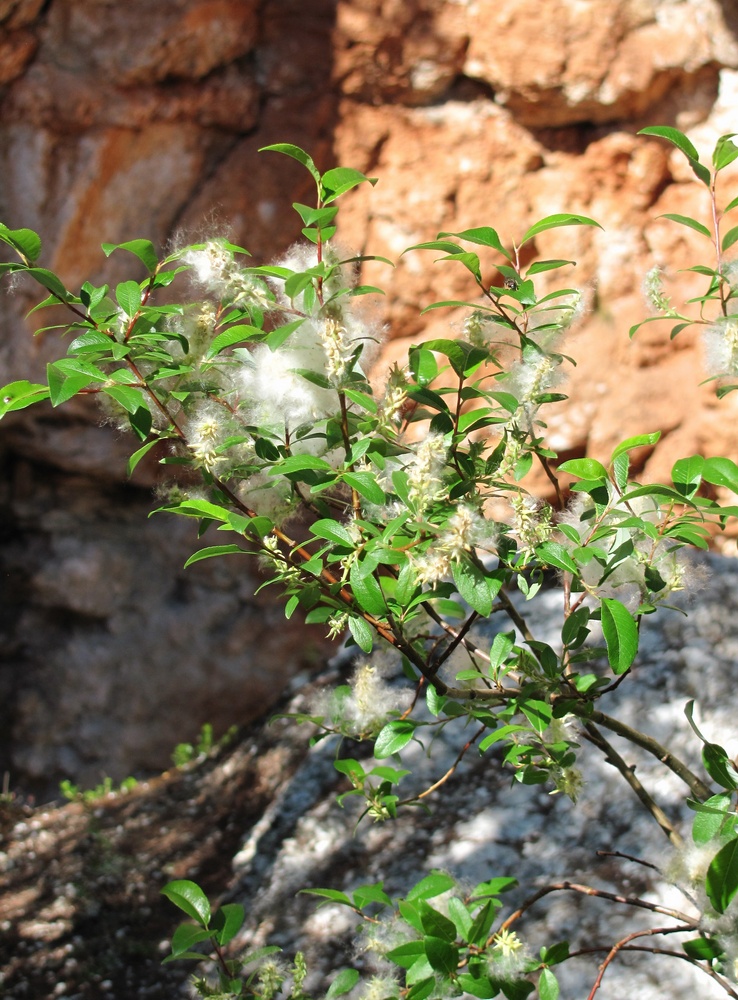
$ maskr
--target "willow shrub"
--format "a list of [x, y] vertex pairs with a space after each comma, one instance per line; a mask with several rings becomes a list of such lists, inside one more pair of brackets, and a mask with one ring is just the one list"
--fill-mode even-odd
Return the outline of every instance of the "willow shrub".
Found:
[[[573, 287], [537, 292], [538, 275], [569, 268], [570, 259], [538, 259], [524, 266], [538, 234], [559, 227], [598, 225], [576, 213], [546, 216], [511, 243], [488, 226], [447, 234], [404, 251], [469, 271], [479, 289], [475, 302], [430, 302], [424, 310], [466, 310], [463, 333], [411, 347], [404, 367], [394, 366], [378, 393], [367, 378], [372, 349], [379, 337], [362, 300], [380, 290], [357, 282], [364, 257], [346, 257], [333, 240], [340, 196], [373, 179], [343, 166], [320, 173], [307, 153], [290, 144], [266, 148], [299, 160], [315, 181], [315, 205], [295, 204], [305, 239], [277, 263], [253, 264], [246, 250], [218, 237], [160, 256], [145, 238], [103, 247], [105, 254], [127, 253], [142, 279], [69, 291], [57, 275], [38, 264], [42, 241], [31, 230], [0, 228], [0, 237], [18, 256], [0, 272], [34, 279], [48, 294], [36, 308], [62, 314], [50, 328], [69, 336], [65, 358], [49, 364], [46, 384], [15, 381], [0, 391], [0, 415], [48, 400], [56, 407], [78, 395], [95, 395], [109, 418], [131, 431], [129, 474], [149, 451], [175, 470], [163, 511], [193, 519], [213, 543], [194, 552], [187, 564], [213, 557], [253, 557], [281, 596], [287, 617], [297, 614], [357, 647], [354, 677], [307, 717], [314, 737], [344, 737], [373, 745], [373, 765], [339, 755], [334, 764], [372, 821], [391, 821], [400, 807], [426, 799], [422, 789], [403, 796], [411, 770], [403, 751], [444, 727], [474, 726], [467, 747], [483, 753], [495, 745], [496, 756], [521, 785], [547, 784], [575, 800], [585, 776], [578, 770], [578, 740], [587, 739], [615, 766], [677, 851], [685, 850], [681, 834], [608, 741], [610, 732], [649, 752], [681, 779], [704, 865], [685, 869], [682, 888], [694, 905], [693, 917], [637, 899], [624, 901], [669, 917], [661, 932], [688, 931], [681, 958], [703, 969], [733, 997], [738, 976], [738, 775], [725, 749], [702, 739], [704, 774], [695, 774], [674, 751], [598, 708], [601, 697], [631, 679], [642, 620], [670, 603], [690, 576], [685, 550], [706, 547], [738, 509], [705, 497], [704, 483], [738, 492], [738, 467], [730, 458], [693, 455], [676, 461], [668, 483], [639, 484], [629, 465], [633, 449], [657, 446], [658, 431], [622, 440], [605, 463], [590, 457], [561, 462], [546, 441], [545, 407], [567, 398], [560, 389], [568, 359], [560, 347], [581, 303]], [[469, 892], [446, 873], [432, 871], [402, 899], [389, 898], [380, 883], [348, 891], [309, 887], [322, 900], [349, 907], [370, 928], [392, 919], [395, 935], [373, 934], [377, 974], [361, 982], [357, 970], [342, 969], [327, 992], [331, 998], [351, 991], [370, 1000], [459, 996], [556, 999], [560, 992], [554, 969], [570, 956], [567, 942], [547, 942], [535, 956], [514, 929], [527, 904], [506, 917], [503, 897], [516, 873], [493, 873]], [[738, 206], [719, 194], [720, 172], [738, 156], [731, 136], [721, 137], [708, 167], [685, 136], [671, 127], [644, 129], [676, 145], [709, 192], [713, 210], [707, 223], [674, 214], [667, 217], [704, 235], [711, 246], [709, 263], [690, 268], [705, 279], [705, 293], [679, 312], [664, 295], [657, 271], [645, 281], [656, 313], [645, 321], [671, 320], [673, 336], [691, 324], [703, 327], [718, 396], [738, 387], [737, 267], [724, 256], [738, 239], [738, 226], [723, 231], [723, 219]], [[203, 996], [304, 996], [304, 959], [285, 966], [267, 949], [245, 958], [228, 950], [243, 923], [243, 908], [230, 903], [214, 913], [197, 884], [178, 880], [162, 890], [190, 919], [173, 935], [171, 960], [214, 955], [219, 984], [196, 980]], [[543, 582], [554, 578], [561, 590], [560, 640], [552, 643], [536, 634], [532, 609]], [[608, 964], [639, 935], [614, 942], [591, 986], [594, 997]], [[472, 625], [492, 617], [491, 646], [471, 639]], [[527, 489], [533, 471], [547, 484], [547, 500]], [[395, 650], [379, 667], [369, 658], [377, 644]]]

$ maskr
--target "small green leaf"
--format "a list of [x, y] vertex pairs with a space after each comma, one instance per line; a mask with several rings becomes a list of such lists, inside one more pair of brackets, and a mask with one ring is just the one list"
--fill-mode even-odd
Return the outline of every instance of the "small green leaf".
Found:
[[722, 794], [712, 796], [697, 806], [697, 812], [692, 825], [692, 839], [697, 844], [705, 844], [710, 842], [720, 831], [731, 808], [732, 801], [729, 795]]
[[400, 751], [411, 741], [416, 727], [414, 722], [407, 720], [395, 720], [386, 724], [379, 733], [375, 741], [374, 754], [375, 759], [385, 759]]
[[658, 218], [665, 218], [683, 225], [694, 230], [709, 239], [712, 239], [712, 235], [706, 226], [693, 218], [673, 213], [668, 213], [658, 216]]
[[562, 463], [558, 468], [558, 470], [585, 480], [594, 480], [602, 478], [607, 479], [607, 471], [603, 465], [598, 461], [592, 458], [583, 458], [581, 459], [575, 459]]
[[540, 220], [530, 227], [523, 237], [519, 244], [521, 247], [540, 233], [554, 228], [564, 226], [583, 225], [594, 226], [601, 229], [603, 227], [594, 220], [585, 216], [567, 213], [561, 213], [548, 216]]
[[350, 616], [348, 623], [349, 629], [354, 640], [361, 650], [366, 653], [370, 653], [373, 645], [373, 633], [371, 628], [367, 622], [362, 618], [358, 616]]
[[738, 227], [732, 227], [723, 237], [721, 243], [722, 250], [725, 251], [735, 244], [738, 240]]
[[285, 143], [279, 143], [259, 148], [259, 152], [268, 151], [273, 151], [281, 153], [290, 157], [296, 160], [306, 167], [316, 182], [319, 192], [321, 184], [321, 177], [312, 159], [306, 152], [296, 145]]
[[326, 518], [315, 522], [310, 528], [313, 535], [330, 541], [341, 546], [346, 547], [353, 548], [355, 543], [347, 528], [342, 524], [330, 518]]
[[682, 132], [675, 128], [667, 126], [650, 126], [640, 130], [637, 134], [642, 135], [651, 135], [661, 137], [666, 139], [682, 151], [688, 159], [699, 160], [699, 155], [696, 149], [689, 139]]
[[432, 873], [422, 879], [411, 888], [406, 897], [408, 901], [425, 900], [436, 897], [452, 889], [456, 884], [454, 878], [445, 872], [434, 870]]
[[459, 949], [448, 941], [434, 936], [429, 935], [424, 937], [423, 942], [427, 959], [429, 964], [434, 971], [448, 975], [455, 972], [459, 959]]
[[736, 133], [730, 133], [722, 136], [718, 139], [714, 150], [712, 159], [714, 168], [718, 172], [735, 160], [738, 156], [738, 148], [732, 140]]
[[496, 231], [490, 227], [478, 227], [457, 233], [443, 232], [438, 234], [440, 240], [445, 237], [453, 237], [479, 245], [487, 246], [496, 250], [503, 255], [509, 260], [512, 260], [512, 256], [504, 247]]
[[626, 439], [616, 446], [611, 456], [610, 462], [614, 462], [618, 456], [635, 448], [643, 446], [651, 446], [657, 443], [661, 435], [661, 432], [652, 432], [654, 433], [634, 436]]
[[127, 465], [127, 475], [130, 477], [138, 464], [153, 447], [159, 442], [159, 438], [154, 438], [154, 439], [146, 443], [130, 456]]
[[738, 839], [734, 839], [723, 846], [713, 859], [708, 868], [705, 883], [705, 888], [709, 899], [716, 911], [721, 914], [725, 912], [738, 891]]
[[325, 1000], [333, 1000], [350, 992], [359, 980], [360, 976], [359, 972], [354, 969], [347, 968], [338, 973], [338, 974], [331, 983], [325, 996]]
[[269, 476], [282, 475], [288, 476], [298, 474], [305, 471], [312, 471], [333, 472], [332, 466], [325, 460], [317, 456], [307, 454], [289, 456], [269, 471]]
[[229, 903], [223, 905], [216, 913], [213, 920], [213, 928], [217, 933], [217, 939], [220, 946], [225, 946], [234, 938], [243, 925], [245, 913], [242, 905], [238, 903]]
[[539, 1000], [558, 1000], [560, 993], [559, 985], [555, 975], [550, 969], [546, 968], [542, 972], [539, 979], [538, 986]]
[[246, 554], [244, 550], [237, 545], [233, 544], [225, 544], [223, 545], [210, 546], [199, 550], [187, 559], [184, 565], [185, 569], [197, 562], [214, 557], [230, 554]]
[[723, 457], [715, 457], [705, 460], [702, 471], [702, 478], [715, 485], [726, 487], [735, 493], [738, 493], [738, 465], [730, 459]]
[[376, 477], [372, 472], [352, 472], [344, 473], [342, 477], [345, 482], [365, 499], [370, 503], [381, 505], [386, 502], [386, 495], [377, 482]]
[[700, 937], [682, 943], [683, 950], [689, 957], [698, 961], [710, 961], [723, 957], [724, 953], [723, 949], [717, 940]]
[[321, 202], [326, 205], [333, 201], [341, 195], [362, 183], [367, 182], [373, 186], [376, 185], [378, 179], [368, 177], [359, 171], [351, 168], [337, 167], [324, 172], [321, 181]]
[[49, 388], [45, 385], [30, 382], [26, 380], [19, 380], [4, 386], [0, 390], [0, 420], [7, 412], [23, 409], [36, 403], [49, 398], [50, 393]]
[[615, 599], [603, 598], [601, 602], [601, 623], [608, 654], [608, 660], [613, 671], [617, 676], [623, 673], [632, 665], [638, 650], [638, 630], [636, 622], [631, 614], [623, 604]]
[[464, 558], [452, 563], [452, 576], [459, 594], [473, 610], [483, 618], [487, 618], [491, 613], [494, 595], [491, 590], [485, 571], [469, 560]]
[[696, 176], [709, 187], [711, 182], [710, 171], [699, 162], [699, 156], [697, 150], [688, 138], [676, 128], [665, 126], [650, 126], [639, 131], [638, 135], [651, 135], [665, 138], [683, 152]]
[[103, 243], [102, 249], [106, 256], [110, 256], [115, 250], [120, 249], [125, 250], [133, 254], [143, 263], [149, 272], [153, 272], [156, 270], [158, 263], [157, 255], [153, 245], [149, 240], [143, 239], [136, 239], [119, 244]]
[[692, 497], [700, 485], [705, 459], [699, 455], [694, 455], [677, 460], [674, 464], [671, 471], [672, 481], [679, 492], [683, 491], [686, 497]]
[[35, 267], [29, 268], [24, 272], [32, 277], [61, 301], [66, 302], [69, 294], [62, 282], [57, 275], [47, 269]]
[[[224, 350], [236, 344], [247, 342], [257, 337], [263, 337], [263, 332], [260, 328], [246, 324], [239, 324], [229, 328], [214, 338], [206, 353], [206, 359], [209, 360], [215, 357]], [[302, 320], [295, 322], [294, 326], [299, 326]]]
[[[205, 929], [201, 927], [190, 924], [182, 924], [173, 932], [171, 943], [172, 958], [181, 958], [186, 957], [185, 954], [190, 952], [194, 945], [206, 940], [211, 940], [212, 936], [211, 931]], [[204, 959], [205, 953], [197, 953], [199, 960]]]
[[379, 584], [372, 573], [364, 573], [360, 563], [354, 562], [349, 573], [349, 580], [354, 597], [360, 609], [373, 616], [383, 617], [387, 613], [386, 603]]
[[455, 941], [457, 933], [455, 924], [451, 920], [422, 900], [419, 907], [419, 912], [424, 933], [451, 942]]
[[117, 302], [120, 307], [129, 318], [135, 316], [140, 309], [142, 298], [142, 294], [138, 282], [134, 281], [126, 281], [117, 285], [115, 292]]
[[551, 566], [563, 571], [575, 574], [578, 572], [578, 567], [567, 550], [561, 543], [553, 541], [549, 541], [538, 545], [535, 549], [536, 556], [541, 564]]
[[195, 882], [188, 880], [177, 880], [170, 882], [161, 889], [161, 894], [167, 897], [172, 903], [205, 928], [209, 927], [211, 913], [210, 904], [203, 890]]
[[41, 251], [41, 238], [32, 230], [25, 228], [12, 230], [0, 223], [0, 239], [12, 247], [24, 258], [27, 263], [34, 263]]

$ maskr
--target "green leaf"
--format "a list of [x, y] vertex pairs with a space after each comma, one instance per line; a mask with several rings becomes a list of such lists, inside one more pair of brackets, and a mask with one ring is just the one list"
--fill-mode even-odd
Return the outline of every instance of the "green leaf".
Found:
[[366, 181], [373, 186], [376, 185], [378, 179], [368, 177], [359, 171], [351, 168], [337, 167], [324, 172], [321, 181], [321, 202], [327, 205], [341, 195]]
[[329, 463], [320, 457], [308, 454], [289, 456], [269, 471], [269, 476], [282, 475], [295, 475], [308, 470], [328, 472], [334, 471]]
[[519, 700], [518, 707], [533, 728], [540, 734], [550, 725], [553, 716], [552, 707], [545, 702], [535, 699]]
[[325, 905], [329, 902], [333, 902], [349, 906], [354, 905], [351, 899], [344, 893], [336, 890], [317, 888], [299, 889], [300, 894], [312, 895], [320, 897], [325, 901], [319, 905], [319, 907]]
[[479, 257], [476, 253], [460, 251], [462, 252], [452, 253], [445, 256], [440, 260], [454, 260], [460, 263], [475, 277], [478, 282], [481, 282], [481, 273]]
[[616, 446], [611, 456], [611, 464], [620, 455], [641, 446], [651, 446], [657, 443], [661, 435], [660, 430], [649, 434], [639, 435], [626, 439]]
[[560, 992], [559, 985], [555, 975], [550, 969], [546, 968], [542, 972], [539, 979], [538, 986], [539, 1000], [558, 1000]]
[[[263, 332], [260, 328], [246, 324], [239, 324], [229, 328], [214, 338], [206, 353], [206, 359], [210, 360], [226, 349], [236, 344], [246, 342], [257, 337], [263, 337]], [[298, 326], [304, 321], [301, 320], [289, 325]]]
[[432, 351], [418, 347], [412, 347], [409, 352], [409, 363], [410, 369], [417, 383], [421, 386], [425, 386], [434, 380], [438, 373], [438, 365]]
[[665, 218], [683, 225], [694, 230], [709, 239], [712, 239], [712, 235], [706, 226], [693, 218], [673, 213], [668, 213], [658, 216], [658, 218]]
[[19, 380], [3, 386], [0, 390], [0, 420], [7, 412], [23, 409], [36, 403], [49, 398], [50, 393], [49, 388], [45, 385], [30, 382], [26, 380]]
[[716, 457], [705, 460], [702, 471], [703, 479], [715, 485], [726, 487], [735, 493], [738, 493], [738, 467], [734, 461], [724, 457]]
[[373, 645], [373, 631], [367, 622], [362, 618], [358, 616], [351, 616], [348, 621], [349, 629], [354, 640], [361, 650], [366, 653], [370, 653]]
[[117, 285], [115, 292], [117, 302], [127, 317], [134, 317], [141, 307], [142, 295], [138, 282], [134, 281], [126, 281]]
[[738, 156], [738, 147], [731, 140], [737, 133], [730, 133], [722, 136], [718, 139], [714, 150], [712, 158], [714, 169], [718, 172], [735, 160]]
[[696, 149], [689, 139], [681, 132], [675, 128], [666, 126], [650, 126], [639, 130], [638, 135], [651, 135], [661, 137], [666, 139], [682, 151], [688, 159], [699, 160], [699, 155]]
[[349, 580], [354, 597], [361, 610], [375, 617], [382, 617], [387, 613], [386, 603], [379, 584], [373, 574], [363, 572], [360, 563], [354, 562], [351, 567]]
[[416, 727], [415, 723], [409, 720], [393, 720], [385, 725], [377, 736], [374, 748], [374, 758], [379, 759], [385, 759], [400, 751], [411, 741]]
[[376, 481], [376, 476], [370, 472], [351, 472], [343, 474], [342, 478], [346, 483], [369, 502], [374, 504], [381, 505], [386, 502], [386, 497], [384, 492]]
[[303, 150], [299, 147], [295, 145], [287, 143], [279, 143], [260, 148], [258, 152], [269, 151], [273, 151], [281, 153], [290, 157], [296, 160], [306, 167], [316, 182], [319, 192], [321, 184], [321, 177], [311, 157]]
[[638, 650], [638, 630], [636, 622], [625, 606], [615, 599], [605, 598], [601, 602], [601, 621], [603, 634], [607, 648], [608, 660], [613, 671], [617, 676], [623, 673], [632, 665]]
[[692, 825], [692, 839], [697, 844], [705, 844], [711, 841], [720, 831], [731, 808], [732, 801], [730, 795], [720, 794], [709, 797], [704, 803], [698, 803], [697, 812]]
[[245, 913], [244, 908], [240, 903], [229, 903], [224, 905], [216, 912], [213, 922], [213, 929], [217, 931], [217, 941], [222, 946], [227, 945], [235, 936], [243, 925]]
[[569, 265], [576, 266], [576, 262], [572, 260], [558, 259], [535, 261], [528, 269], [525, 276], [526, 278], [539, 273]]
[[184, 565], [185, 569], [197, 562], [218, 556], [230, 554], [248, 554], [236, 544], [225, 544], [206, 547], [197, 551], [187, 559]]
[[600, 462], [592, 458], [583, 458], [570, 460], [563, 463], [558, 467], [558, 470], [585, 480], [594, 480], [602, 478], [607, 478], [607, 470]]
[[421, 899], [419, 909], [420, 917], [424, 933], [451, 942], [455, 941], [457, 933], [455, 924], [443, 914], [436, 910], [423, 900]]
[[493, 595], [485, 571], [469, 560], [463, 558], [452, 563], [452, 574], [455, 585], [459, 594], [473, 610], [483, 618], [487, 618], [491, 613], [493, 601]]
[[155, 438], [145, 444], [130, 456], [127, 465], [127, 475], [130, 477], [138, 464], [153, 447], [159, 443], [160, 438]]
[[158, 265], [158, 259], [154, 246], [149, 240], [143, 239], [136, 239], [119, 244], [103, 243], [101, 248], [107, 257], [111, 255], [115, 250], [120, 249], [130, 252], [142, 262], [149, 272], [154, 272]]
[[11, 246], [24, 258], [27, 263], [34, 263], [41, 251], [41, 240], [37, 233], [27, 228], [23, 228], [12, 230], [0, 223], [0, 240]]
[[353, 548], [355, 543], [346, 527], [338, 522], [330, 518], [318, 520], [310, 528], [313, 535], [330, 541], [336, 544], [346, 547]]
[[738, 891], [738, 839], [734, 839], [722, 847], [713, 859], [708, 868], [705, 883], [706, 892], [715, 910], [721, 914], [725, 912]]
[[725, 251], [735, 244], [738, 240], [738, 227], [732, 227], [723, 237], [721, 243], [722, 250]]
[[425, 952], [428, 962], [433, 970], [448, 975], [455, 971], [459, 960], [459, 949], [446, 940], [431, 935], [424, 937], [423, 941]]
[[442, 871], [434, 870], [432, 873], [422, 879], [411, 888], [406, 897], [407, 901], [424, 900], [436, 897], [448, 891], [454, 887], [456, 883], [453, 877]]
[[359, 980], [360, 976], [359, 972], [354, 969], [347, 968], [338, 973], [338, 974], [331, 983], [325, 996], [325, 1000], [333, 1000], [350, 992]]
[[540, 220], [531, 227], [525, 234], [519, 244], [521, 247], [540, 233], [553, 228], [564, 226], [583, 225], [594, 226], [601, 229], [602, 227], [599, 223], [585, 216], [574, 214], [562, 213], [548, 216]]
[[578, 573], [578, 567], [567, 550], [561, 543], [553, 541], [549, 541], [538, 545], [535, 549], [536, 556], [543, 565], [552, 566], [565, 572]]
[[39, 283], [63, 302], [67, 301], [69, 294], [64, 285], [57, 275], [47, 269], [35, 267], [29, 268], [24, 272], [33, 277]]
[[[181, 924], [173, 933], [171, 941], [171, 950], [173, 958], [181, 958], [186, 957], [185, 954], [190, 952], [194, 945], [206, 940], [211, 940], [212, 936], [212, 932], [201, 927], [190, 924]], [[205, 953], [197, 953], [199, 960], [205, 959]]]
[[683, 951], [691, 958], [700, 961], [710, 961], [721, 958], [724, 954], [723, 949], [717, 940], [700, 937], [682, 943]]
[[694, 455], [677, 460], [674, 464], [671, 471], [672, 481], [679, 492], [684, 492], [685, 497], [692, 497], [700, 485], [705, 459], [699, 455]]
[[172, 903], [205, 928], [209, 926], [211, 914], [210, 904], [203, 890], [195, 883], [189, 880], [176, 880], [168, 883], [160, 890], [162, 895], [166, 896]]
[[487, 246], [496, 250], [503, 255], [509, 260], [512, 260], [512, 256], [503, 246], [497, 232], [492, 227], [478, 227], [457, 233], [443, 232], [438, 234], [440, 240], [445, 237], [453, 237], [479, 245]]
[[665, 138], [679, 149], [686, 157], [693, 171], [702, 182], [709, 186], [711, 181], [710, 172], [704, 165], [700, 164], [697, 150], [688, 138], [681, 132], [675, 128], [667, 126], [650, 126], [639, 131], [638, 135], [651, 135]]

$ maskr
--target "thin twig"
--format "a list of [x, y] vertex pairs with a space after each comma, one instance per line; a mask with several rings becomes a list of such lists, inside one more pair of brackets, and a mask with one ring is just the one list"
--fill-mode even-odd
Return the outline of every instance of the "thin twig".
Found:
[[443, 776], [432, 785], [413, 798], [404, 800], [397, 803], [398, 806], [411, 804], [426, 797], [443, 785], [453, 775], [461, 761], [468, 751], [476, 742], [485, 731], [487, 727], [483, 725], [477, 732], [464, 746], [460, 751], [452, 765]]
[[665, 814], [648, 793], [635, 775], [633, 767], [628, 765], [607, 740], [603, 736], [593, 723], [587, 722], [584, 727], [587, 738], [604, 753], [606, 761], [616, 768], [634, 792], [642, 804], [655, 820], [675, 848], [683, 847], [683, 842], [681, 837]]
[[703, 801], [710, 797], [714, 792], [696, 775], [691, 771], [689, 767], [655, 739], [598, 710], [594, 710], [587, 716], [591, 721], [600, 725], [650, 753], [680, 778], [690, 789], [696, 798]]
[[544, 887], [527, 900], [513, 913], [504, 921], [496, 932], [507, 929], [515, 922], [537, 902], [546, 896], [557, 891], [570, 891], [589, 896], [603, 899], [625, 905], [641, 908], [679, 920], [686, 924], [686, 930], [696, 930], [699, 921], [680, 911], [658, 905], [637, 897], [628, 897], [569, 881], [564, 881]]
[[[738, 1000], [738, 995], [727, 981], [707, 965], [700, 961], [689, 956], [685, 953], [667, 949], [634, 945], [625, 945], [618, 950], [622, 952], [637, 952], [664, 956], [683, 960], [715, 980], [731, 998]], [[609, 951], [609, 947], [605, 945], [579, 949], [569, 953], [568, 958], [583, 957], [605, 951]]]
[[684, 932], [693, 929], [688, 926], [678, 926], [676, 927], [669, 927], [651, 928], [644, 930], [634, 932], [617, 942], [610, 950], [604, 961], [600, 967], [597, 978], [586, 1000], [593, 1000], [601, 985], [604, 974], [607, 968], [621, 950], [633, 940], [642, 937], [661, 935]]

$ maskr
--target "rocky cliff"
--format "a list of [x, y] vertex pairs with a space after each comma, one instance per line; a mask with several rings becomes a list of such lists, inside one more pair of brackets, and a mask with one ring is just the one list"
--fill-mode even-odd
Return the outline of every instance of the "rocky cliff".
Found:
[[[347, 200], [340, 236], [346, 244], [396, 259], [406, 246], [445, 231], [487, 224], [511, 240], [537, 217], [564, 209], [596, 217], [605, 231], [558, 230], [539, 238], [536, 250], [580, 261], [572, 281], [583, 290], [590, 311], [566, 348], [579, 362], [568, 389], [576, 401], [549, 421], [555, 447], [567, 455], [606, 455], [620, 437], [661, 428], [667, 439], [646, 466], [654, 476], [691, 451], [735, 454], [735, 396], [716, 406], [710, 387], [698, 387], [701, 343], [689, 332], [670, 345], [667, 332], [654, 323], [628, 344], [627, 327], [645, 314], [641, 276], [654, 263], [684, 268], [704, 258], [699, 235], [656, 218], [665, 212], [704, 213], [704, 198], [676, 153], [635, 133], [646, 124], [676, 124], [706, 153], [718, 135], [734, 130], [738, 79], [738, 13], [732, 0], [525, 0], [503, 5], [489, 0], [177, 0], [164, 4], [95, 0], [1, 0], [0, 19], [0, 216], [8, 225], [37, 228], [45, 238], [44, 262], [74, 285], [85, 278], [119, 280], [121, 263], [103, 256], [98, 244], [146, 236], [158, 243], [226, 230], [259, 258], [282, 251], [297, 235], [290, 203], [308, 195], [297, 165], [257, 155], [259, 146], [287, 140], [308, 148], [321, 165], [345, 163], [380, 177], [380, 184]], [[118, 779], [132, 769], [163, 767], [170, 747], [209, 720], [219, 729], [261, 712], [289, 675], [310, 663], [303, 631], [254, 595], [255, 578], [229, 565], [180, 569], [195, 540], [162, 516], [145, 521], [157, 468], [144, 465], [131, 483], [124, 480], [124, 445], [84, 407], [6, 419], [1, 428], [0, 768], [26, 787], [46, 791], [63, 775], [94, 784], [103, 769]], [[411, 256], [375, 278], [387, 288], [388, 359], [401, 352], [407, 340], [448, 331], [449, 317], [419, 318], [423, 304], [473, 293], [462, 276]], [[0, 296], [0, 380], [30, 376], [56, 351], [52, 338], [32, 338], [25, 316], [35, 292], [23, 284]]]

